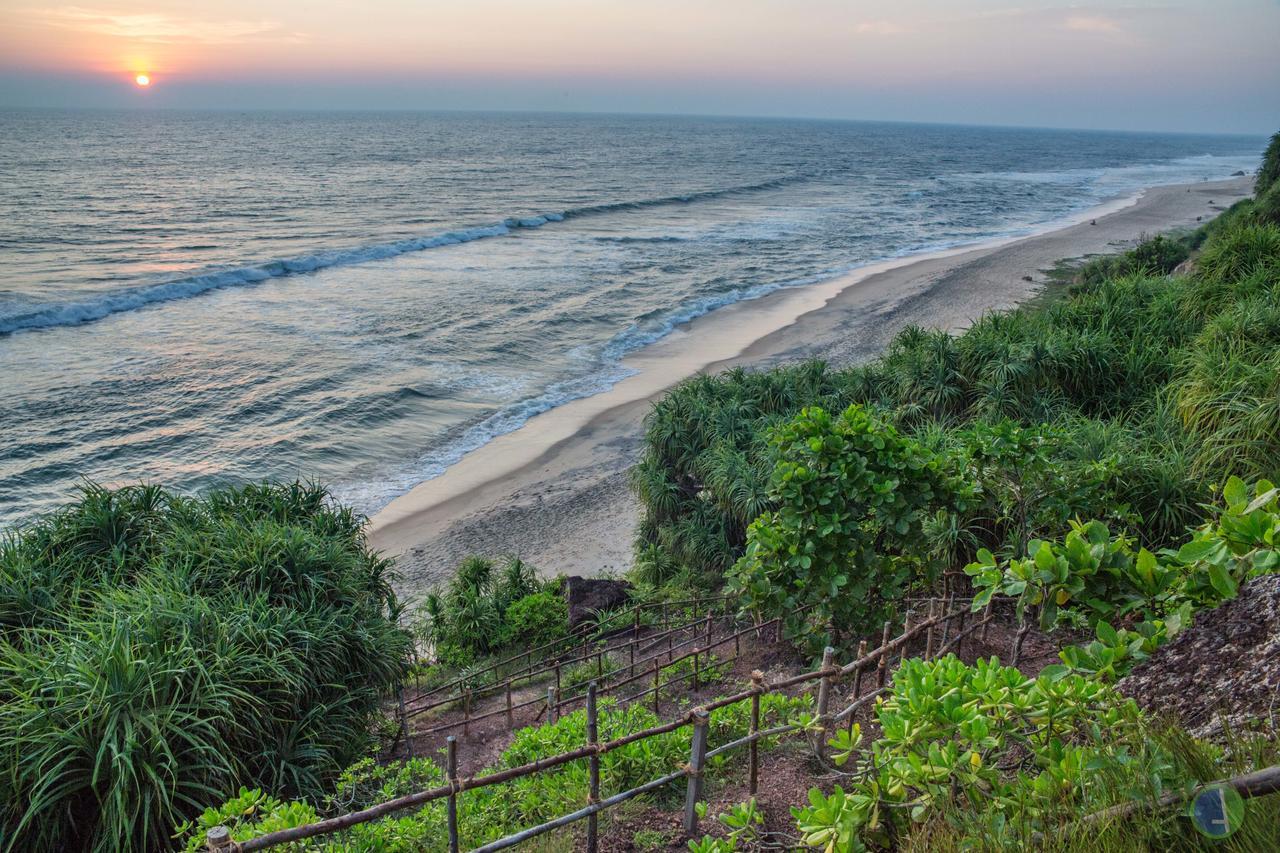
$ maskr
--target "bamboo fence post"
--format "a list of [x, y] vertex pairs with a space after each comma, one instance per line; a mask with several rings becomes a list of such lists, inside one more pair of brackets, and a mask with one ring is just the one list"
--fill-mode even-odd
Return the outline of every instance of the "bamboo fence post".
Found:
[[[594, 805], [599, 801], [600, 787], [600, 761], [598, 749], [598, 729], [596, 695], [597, 684], [593, 681], [588, 686], [586, 698], [587, 732], [588, 745], [593, 749], [589, 757], [589, 786], [588, 805]], [[593, 812], [588, 818], [587, 833], [587, 853], [598, 853], [598, 827], [597, 814]]]
[[660, 678], [660, 665], [656, 656], [653, 661], [653, 707], [655, 715], [659, 715], [659, 700]]
[[820, 758], [825, 758], [827, 734], [830, 721], [829, 708], [831, 689], [834, 679], [831, 673], [834, 667], [834, 661], [835, 649], [828, 645], [823, 652], [821, 669], [822, 673], [817, 700], [817, 721], [821, 728], [816, 746], [816, 750]]
[[[913, 610], [909, 608], [904, 619], [903, 635], [905, 636], [910, 634], [914, 614]], [[900, 651], [899, 664], [907, 658], [910, 644], [910, 639], [904, 641]]]
[[[1020, 626], [1012, 645], [1010, 666], [1017, 668], [1021, 657], [1022, 648], [1026, 637], [1031, 629], [1032, 624], [1032, 620], [1027, 618], [1027, 614], [1024, 613], [1020, 621]], [[1033, 611], [1033, 615], [1037, 615]]]
[[932, 623], [928, 627], [926, 633], [926, 645], [925, 660], [927, 661], [932, 659], [935, 646], [935, 627], [932, 622], [935, 616], [935, 598], [929, 598], [928, 603], [927, 618]]
[[554, 723], [556, 719], [555, 687], [548, 686], [547, 691], [547, 719], [549, 723]]
[[463, 728], [464, 736], [469, 736], [469, 731], [471, 700], [471, 689], [469, 688], [464, 692], [463, 699], [464, 721]]
[[401, 720], [401, 726], [407, 749], [408, 755], [411, 760], [414, 758], [414, 746], [410, 730], [403, 689], [398, 690], [399, 712]]
[[226, 826], [221, 825], [210, 828], [206, 834], [206, 848], [213, 853], [224, 853], [232, 850], [232, 841], [229, 830]]
[[628, 678], [633, 678], [635, 674], [635, 642], [628, 644], [629, 658]]
[[[856, 668], [855, 675], [853, 698], [858, 699], [860, 696], [861, 686], [864, 668], [861, 664]], [[856, 659], [860, 661], [866, 656], [867, 641], [863, 638], [859, 644]]]
[[693, 710], [693, 731], [691, 746], [690, 764], [687, 772], [688, 778], [684, 816], [684, 830], [687, 837], [696, 833], [698, 825], [698, 817], [696, 809], [697, 802], [701, 799], [703, 787], [703, 770], [706, 752], [709, 715], [707, 711], [700, 708]]
[[447, 800], [447, 817], [450, 853], [458, 853], [460, 846], [458, 830], [457, 799], [458, 780], [457, 771], [457, 746], [456, 737], [451, 735], [446, 738], [447, 750], [447, 768], [450, 791]]
[[[751, 672], [752, 691], [751, 704], [750, 734], [754, 736], [758, 733], [760, 725], [760, 696], [763, 689], [763, 673], [758, 670]], [[753, 738], [749, 744], [749, 792], [753, 797], [758, 791], [758, 740]]]
[[954, 607], [954, 593], [950, 592], [946, 597], [942, 614], [943, 621], [942, 626], [942, 637], [940, 646], [944, 649], [947, 645], [947, 641], [950, 633], [950, 628], [951, 614]]
[[692, 689], [695, 693], [699, 688], [699, 665], [698, 652], [695, 648], [692, 655]]
[[555, 675], [555, 688], [557, 697], [561, 691], [561, 665], [559, 659], [555, 663], [554, 677]]
[[734, 653], [735, 657], [739, 657], [741, 654], [740, 639], [741, 635], [739, 631], [735, 631], [733, 636], [734, 642]]
[[878, 651], [877, 672], [877, 686], [881, 687], [885, 686], [887, 665], [887, 654], [884, 650], [888, 644], [890, 635], [891, 625], [891, 621], [886, 621], [883, 626], [882, 633], [882, 641]]
[[603, 678], [603, 651], [597, 651], [596, 657], [597, 671], [597, 678]]
[[705, 617], [705, 642], [707, 650], [709, 656], [713, 629], [712, 615], [709, 609]]
[[509, 729], [513, 730], [514, 726], [512, 700], [511, 682], [509, 679], [505, 685], [506, 715]]
[[669, 633], [667, 635], [667, 651], [668, 663], [673, 659], [673, 635]]

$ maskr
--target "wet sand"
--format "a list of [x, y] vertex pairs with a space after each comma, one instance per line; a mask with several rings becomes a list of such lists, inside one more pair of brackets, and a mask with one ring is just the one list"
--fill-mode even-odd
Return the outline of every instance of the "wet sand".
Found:
[[1252, 177], [1151, 189], [1138, 196], [1105, 204], [1039, 234], [876, 264], [819, 284], [780, 291], [707, 314], [623, 361], [636, 373], [606, 392], [550, 410], [472, 453], [444, 473], [395, 500], [370, 521], [372, 545], [399, 558], [399, 592], [411, 600], [449, 575], [458, 561], [470, 554], [518, 554], [546, 575], [621, 573], [629, 564], [638, 509], [626, 485], [626, 471], [639, 455], [644, 416], [655, 398], [683, 378], [736, 366], [759, 368], [813, 356], [841, 366], [876, 356], [900, 329], [912, 324], [958, 332], [986, 312], [1009, 309], [1040, 293], [1057, 263], [1125, 249], [1149, 234], [1196, 226], [1251, 192]]

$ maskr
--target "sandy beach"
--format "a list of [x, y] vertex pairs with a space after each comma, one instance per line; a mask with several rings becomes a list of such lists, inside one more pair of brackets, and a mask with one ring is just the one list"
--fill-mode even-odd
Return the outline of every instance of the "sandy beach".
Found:
[[753, 301], [741, 302], [699, 318], [624, 360], [634, 374], [608, 391], [549, 410], [470, 454], [443, 474], [395, 500], [370, 521], [373, 546], [399, 558], [400, 593], [410, 600], [442, 580], [466, 554], [518, 554], [546, 575], [623, 572], [628, 567], [638, 510], [626, 484], [626, 471], [639, 452], [644, 417], [656, 396], [685, 377], [735, 366], [762, 367], [813, 356], [838, 366], [863, 361], [877, 355], [900, 329], [911, 324], [958, 331], [986, 312], [1009, 309], [1041, 292], [1056, 264], [1128, 248], [1147, 234], [1195, 226], [1251, 193], [1252, 177], [1161, 187], [1093, 209], [1037, 234], [872, 265], [827, 282], [779, 291]]

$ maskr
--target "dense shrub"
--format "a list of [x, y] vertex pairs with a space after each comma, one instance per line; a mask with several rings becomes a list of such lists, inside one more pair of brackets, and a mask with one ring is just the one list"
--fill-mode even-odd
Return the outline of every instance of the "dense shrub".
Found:
[[568, 634], [568, 609], [564, 596], [544, 591], [525, 596], [515, 601], [507, 608], [505, 616], [505, 628], [509, 642], [516, 642], [529, 647], [542, 646]]
[[769, 495], [778, 509], [764, 513], [750, 526], [745, 554], [730, 573], [730, 590], [744, 608], [756, 611], [764, 619], [783, 616], [788, 636], [805, 642], [812, 652], [868, 632], [886, 617], [885, 610], [915, 578], [917, 563], [900, 557], [919, 538], [926, 511], [947, 506], [956, 488], [942, 468], [938, 457], [857, 406], [852, 406], [835, 419], [819, 408], [808, 408], [771, 434], [779, 459], [770, 481]]
[[87, 486], [80, 501], [6, 538], [0, 546], [0, 832], [7, 849], [167, 849], [174, 823], [241, 785], [267, 786], [285, 796], [317, 796], [365, 748], [383, 695], [397, 684], [407, 664], [409, 637], [396, 624], [399, 609], [388, 582], [389, 562], [368, 551], [357, 515], [331, 504], [323, 489], [296, 484], [289, 486], [252, 485], [188, 499], [147, 485], [111, 491]]
[[[840, 371], [813, 363], [760, 372], [733, 371], [683, 382], [655, 405], [646, 422], [645, 453], [631, 475], [644, 512], [637, 532], [635, 581], [713, 587], [745, 553], [751, 522], [781, 510], [770, 480], [782, 457], [768, 437], [807, 406], [839, 412], [856, 403], [954, 466], [973, 493], [965, 506], [929, 505], [912, 558], [963, 566], [983, 547], [1000, 557], [1019, 556], [1033, 538], [1061, 538], [1073, 518], [1096, 519], [1153, 551], [1175, 544], [1200, 518], [1212, 485], [1234, 473], [1252, 479], [1280, 474], [1280, 337], [1276, 307], [1280, 294], [1280, 228], [1256, 223], [1253, 203], [1244, 201], [1187, 238], [1158, 238], [1098, 267], [1106, 272], [1052, 301], [982, 318], [959, 337], [911, 327], [898, 334], [882, 358]], [[1191, 275], [1165, 276], [1201, 240], [1204, 248]]]
[[[513, 556], [496, 573], [493, 561], [472, 555], [461, 563], [443, 591], [428, 593], [418, 613], [418, 634], [430, 644], [434, 659], [451, 667], [466, 667], [478, 657], [497, 651], [515, 642], [532, 646], [568, 636], [567, 612], [562, 599], [559, 606], [550, 599], [560, 597], [540, 581], [532, 567]], [[527, 630], [537, 631], [538, 641], [530, 641]]]

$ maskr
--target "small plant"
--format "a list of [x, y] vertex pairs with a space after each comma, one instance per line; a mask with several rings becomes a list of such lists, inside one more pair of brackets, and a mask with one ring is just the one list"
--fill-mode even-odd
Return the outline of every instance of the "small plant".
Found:
[[642, 851], [655, 851], [667, 849], [673, 841], [670, 833], [655, 829], [643, 829], [635, 833], [632, 842], [635, 848]]
[[[717, 816], [717, 820], [727, 829], [727, 835], [723, 838], [714, 838], [706, 835], [700, 840], [690, 840], [687, 845], [692, 853], [734, 853], [745, 846], [750, 850], [760, 840], [761, 829], [764, 825], [764, 818], [754, 797], [746, 801], [735, 805], [728, 811]], [[697, 803], [700, 816], [705, 817], [706, 803]]]

